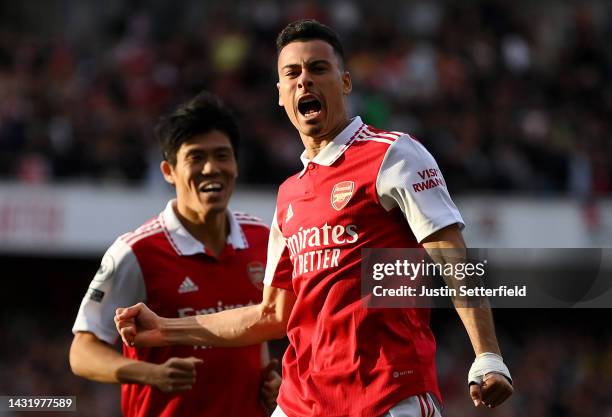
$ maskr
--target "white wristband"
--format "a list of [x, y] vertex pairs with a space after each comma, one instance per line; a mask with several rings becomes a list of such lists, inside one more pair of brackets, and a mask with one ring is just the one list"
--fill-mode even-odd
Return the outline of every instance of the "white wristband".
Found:
[[468, 385], [475, 384], [481, 385], [486, 374], [495, 373], [503, 375], [512, 383], [512, 379], [509, 370], [506, 365], [505, 365], [501, 356], [490, 352], [485, 352], [476, 357], [468, 373]]

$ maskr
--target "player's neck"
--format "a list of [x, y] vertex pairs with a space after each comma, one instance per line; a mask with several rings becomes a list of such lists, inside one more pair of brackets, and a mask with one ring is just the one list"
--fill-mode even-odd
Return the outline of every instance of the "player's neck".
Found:
[[201, 224], [197, 225], [197, 234], [195, 237], [204, 244], [208, 253], [218, 257], [226, 243], [229, 232], [229, 227], [226, 212], [210, 214]]
[[175, 212], [181, 223], [191, 235], [205, 246], [207, 253], [217, 257], [225, 246], [229, 232], [229, 227], [226, 210], [222, 212], [196, 213], [197, 212], [182, 213], [182, 210], [175, 208]]
[[331, 142], [350, 124], [351, 121], [347, 116], [330, 131], [319, 136], [310, 136], [300, 133], [301, 138], [306, 150], [306, 157], [311, 160], [318, 155], [318, 153], [322, 150]]

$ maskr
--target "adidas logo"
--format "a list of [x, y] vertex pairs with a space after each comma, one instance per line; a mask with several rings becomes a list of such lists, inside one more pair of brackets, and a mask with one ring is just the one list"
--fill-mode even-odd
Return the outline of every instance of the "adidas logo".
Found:
[[289, 221], [293, 216], [293, 211], [292, 206], [293, 205], [289, 204], [288, 210], [287, 210], [285, 219], [285, 223]]
[[183, 294], [183, 293], [194, 292], [199, 290], [199, 287], [196, 285], [194, 283], [191, 279], [191, 278], [187, 276], [183, 281], [179, 287], [178, 289], [178, 293]]

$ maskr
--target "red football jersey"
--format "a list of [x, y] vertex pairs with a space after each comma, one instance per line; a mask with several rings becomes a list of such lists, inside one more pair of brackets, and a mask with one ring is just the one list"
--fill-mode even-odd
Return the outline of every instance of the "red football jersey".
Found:
[[367, 308], [360, 294], [361, 248], [395, 248], [418, 247], [420, 241], [437, 230], [457, 222], [463, 228], [463, 220], [449, 196], [442, 176], [433, 158], [417, 141], [402, 133], [381, 131], [365, 125], [357, 118], [310, 162], [303, 154], [304, 170], [285, 181], [279, 189], [276, 211], [270, 237], [265, 284], [295, 291], [297, 298], [288, 325], [289, 346], [283, 360], [283, 382], [278, 401], [280, 408], [289, 416], [350, 416], [377, 417], [402, 400], [416, 394], [430, 392], [439, 397], [435, 365], [435, 341], [429, 326], [429, 309], [401, 309]]
[[[178, 317], [199, 314], [206, 314], [261, 302], [269, 227], [249, 215], [229, 212], [230, 234], [226, 245], [218, 258], [207, 255], [205, 247], [188, 233], [174, 213], [172, 200], [161, 214], [132, 233], [124, 234], [109, 248], [81, 306], [73, 331], [90, 331], [106, 342], [113, 344], [118, 336], [113, 320], [116, 307], [131, 305], [143, 301], [158, 314], [165, 317]], [[190, 391], [179, 394], [165, 394], [150, 386], [134, 384], [122, 384], [122, 409], [125, 417], [233, 416], [237, 417], [266, 415], [259, 402], [262, 361], [260, 344], [241, 348], [215, 348], [204, 346], [174, 346], [159, 348], [124, 348], [124, 356], [153, 363], [162, 363], [171, 357], [199, 357], [204, 363], [197, 366], [196, 383]]]

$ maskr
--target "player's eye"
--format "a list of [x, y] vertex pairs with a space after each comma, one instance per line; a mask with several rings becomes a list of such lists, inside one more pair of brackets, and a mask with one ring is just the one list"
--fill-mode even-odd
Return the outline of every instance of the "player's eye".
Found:
[[201, 162], [204, 158], [204, 156], [200, 154], [191, 154], [187, 157], [187, 161], [190, 163], [197, 163]]

